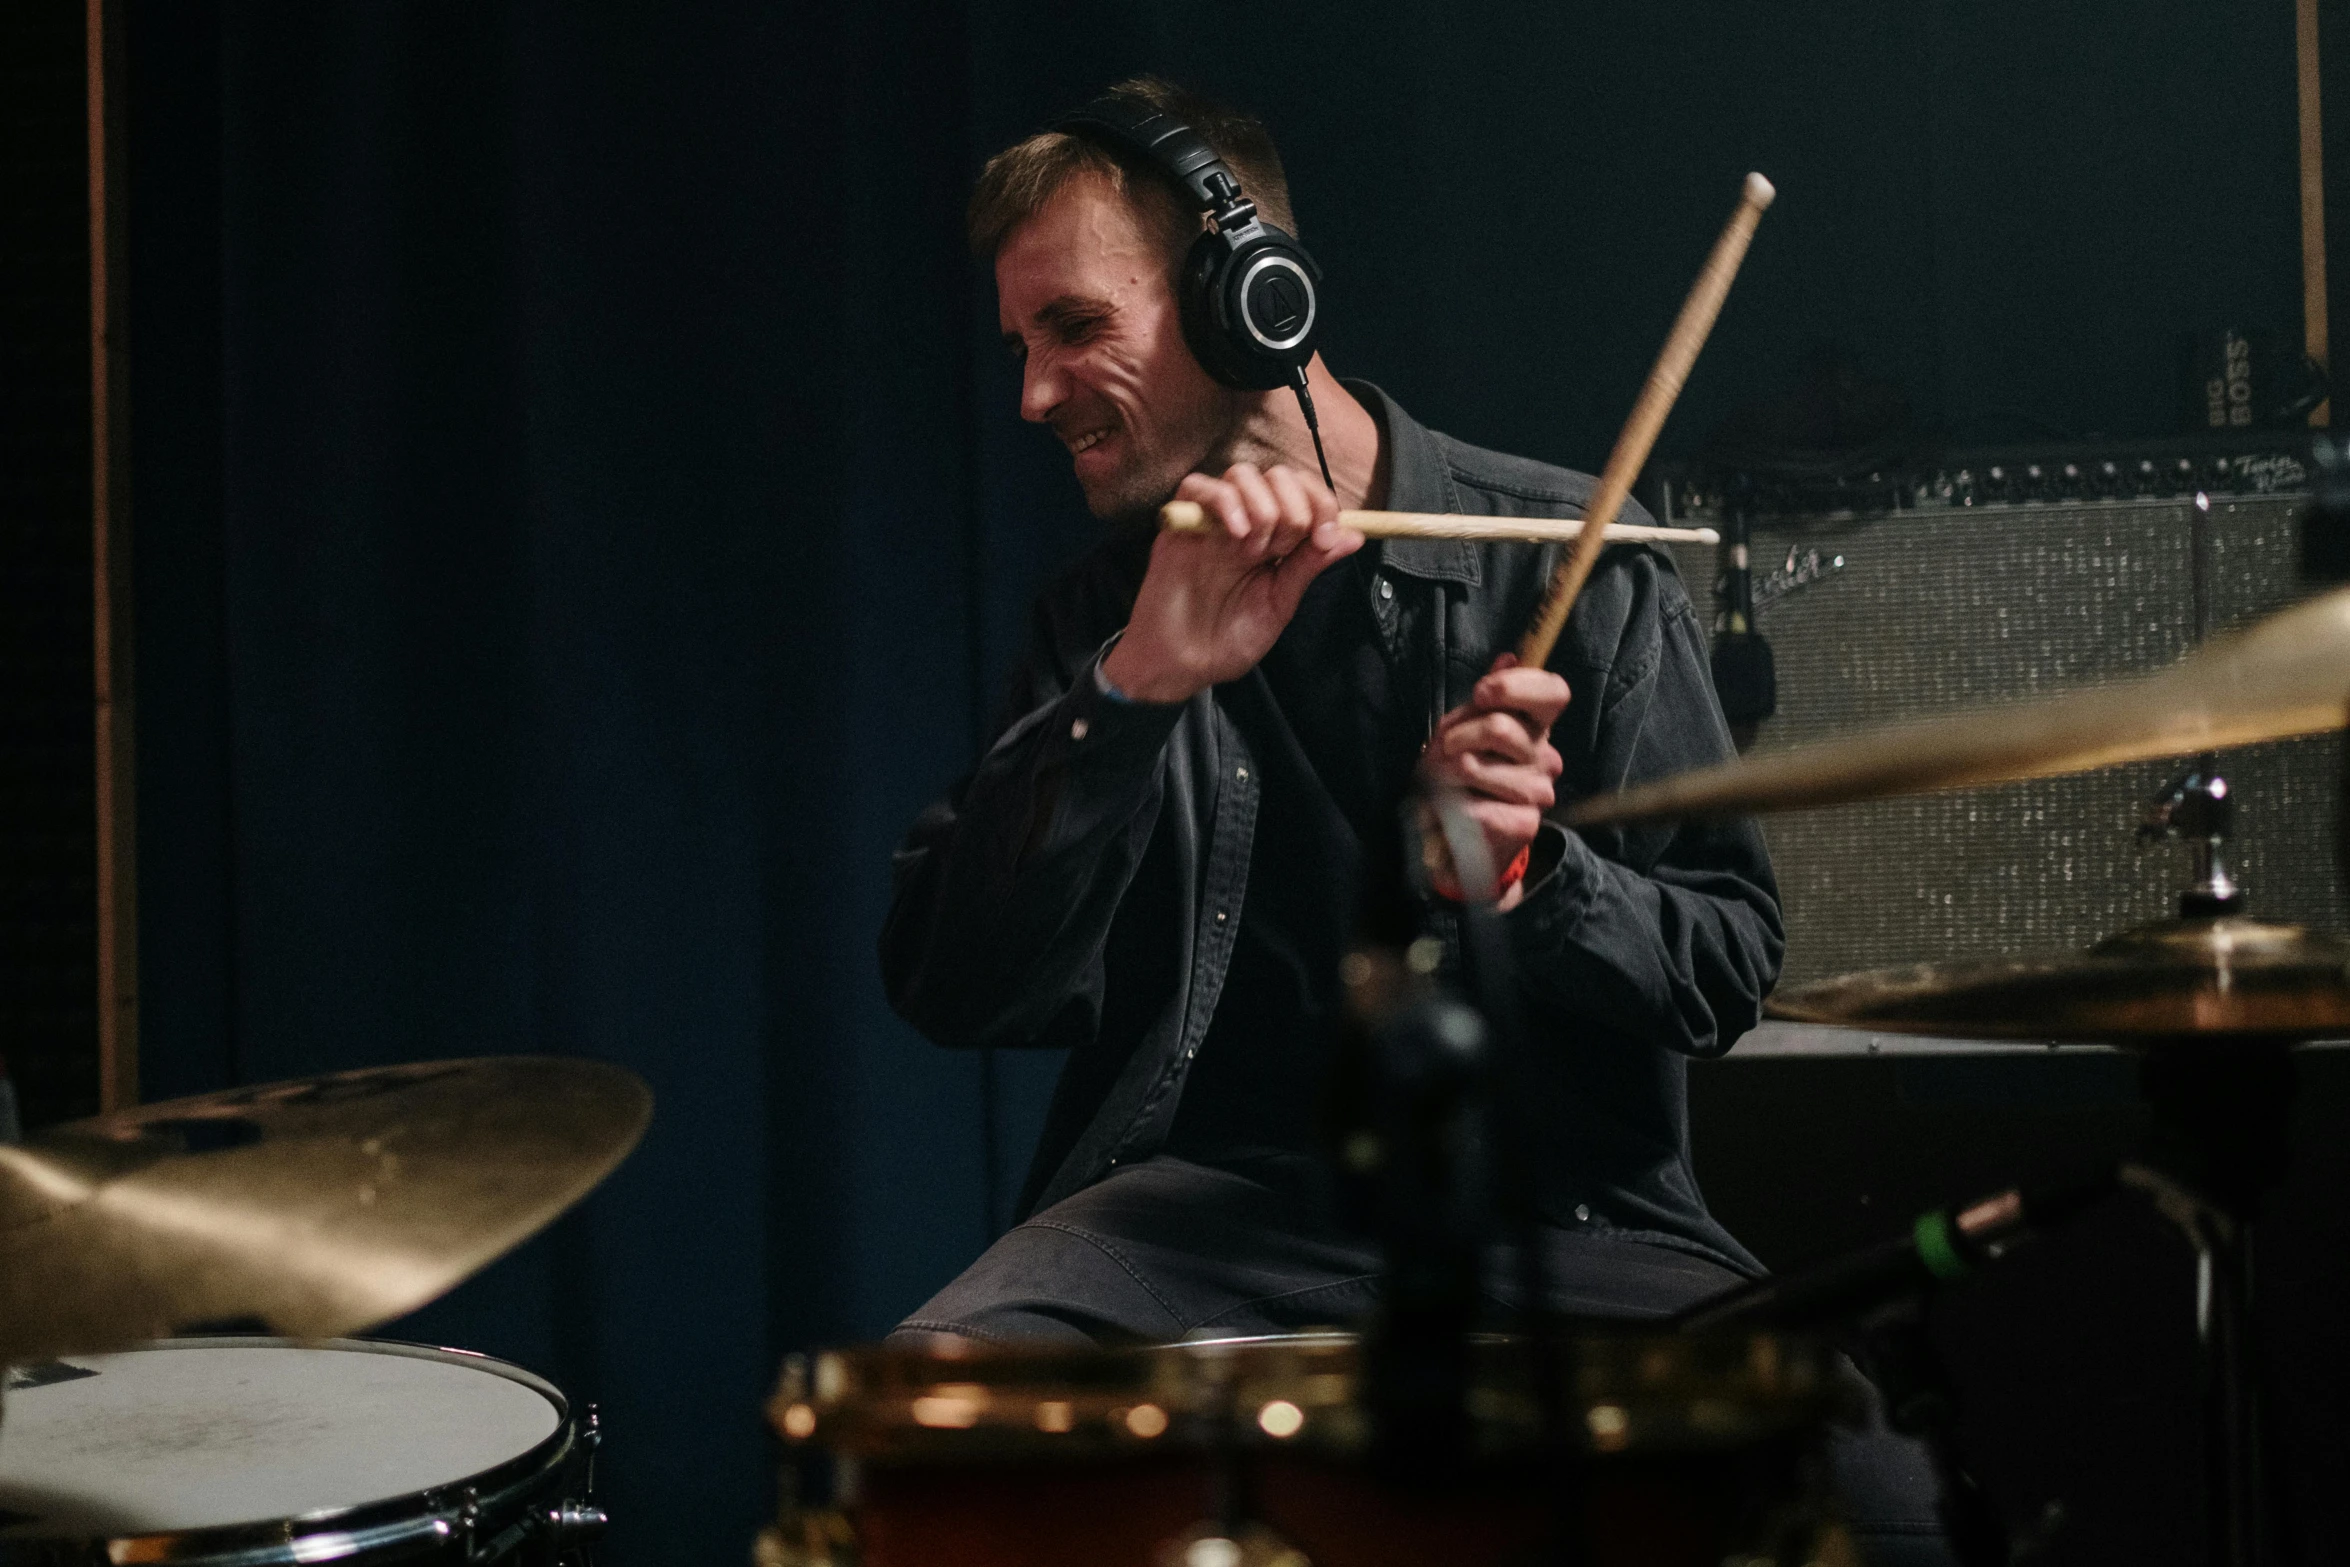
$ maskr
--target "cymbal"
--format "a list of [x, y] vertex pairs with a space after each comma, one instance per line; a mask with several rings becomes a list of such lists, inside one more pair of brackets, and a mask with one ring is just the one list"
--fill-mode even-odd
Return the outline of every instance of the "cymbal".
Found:
[[2297, 736], [2343, 727], [2350, 714], [2350, 590], [2345, 588], [2276, 614], [2233, 636], [2217, 638], [2159, 673], [2045, 699], [1880, 729], [1808, 747], [1737, 760], [1580, 801], [1564, 814], [1568, 824], [1582, 826], [1668, 818], [1808, 809], [1867, 799], [2058, 775], [2122, 763]]
[[2085, 950], [2028, 958], [1905, 966], [1839, 976], [1780, 993], [1767, 1004], [1769, 1014], [1785, 1019], [1882, 1031], [1959, 1037], [2133, 1044], [2185, 1038], [2350, 1038], [2350, 940], [2296, 926], [2220, 917], [2161, 921], [2108, 939]]
[[60, 1126], [18, 1146], [0, 1146], [0, 1364], [124, 1346], [200, 1323], [258, 1319], [287, 1336], [321, 1338], [349, 1334], [421, 1306], [541, 1228], [593, 1188], [636, 1144], [650, 1116], [651, 1093], [635, 1075], [607, 1063], [515, 1056], [422, 1063], [345, 1072], [164, 1102]]

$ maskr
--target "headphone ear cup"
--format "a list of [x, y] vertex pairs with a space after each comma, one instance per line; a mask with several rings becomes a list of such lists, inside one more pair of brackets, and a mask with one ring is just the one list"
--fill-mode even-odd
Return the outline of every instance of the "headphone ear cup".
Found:
[[1236, 357], [1221, 307], [1225, 273], [1231, 252], [1223, 237], [1212, 231], [1201, 233], [1185, 257], [1178, 285], [1179, 320], [1187, 344], [1203, 368], [1219, 383], [1237, 389], [1268, 389], [1254, 384], [1247, 365]]
[[[1318, 336], [1320, 270], [1296, 240], [1276, 228], [1257, 226], [1238, 247], [1226, 236], [1212, 231], [1201, 234], [1187, 254], [1178, 285], [1179, 314], [1186, 340], [1197, 359], [1215, 380], [1238, 389], [1269, 391], [1291, 384], [1297, 370], [1312, 360]], [[1249, 326], [1251, 308], [1276, 324], [1263, 339]]]

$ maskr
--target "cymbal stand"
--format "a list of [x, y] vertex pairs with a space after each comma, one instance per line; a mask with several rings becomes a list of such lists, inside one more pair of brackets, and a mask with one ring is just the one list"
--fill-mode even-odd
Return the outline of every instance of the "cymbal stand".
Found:
[[[2201, 1347], [2210, 1559], [2215, 1567], [2266, 1567], [2291, 1555], [2290, 1533], [2282, 1528], [2281, 1475], [2263, 1419], [2263, 1367], [2254, 1308], [2254, 1226], [2262, 1201], [2286, 1178], [2295, 1076], [2291, 1037], [2214, 1040], [2188, 1035], [2144, 1046], [2140, 1067], [2141, 1092], [2155, 1115], [2153, 1160], [2201, 1200], [2158, 1196], [2158, 1204], [2183, 1228], [2197, 1253], [2197, 1327]], [[2193, 878], [2179, 900], [2182, 918], [2204, 918], [2241, 913], [2245, 896], [2227, 868], [2223, 846], [2232, 826], [2234, 800], [2207, 754], [2147, 807], [2139, 829], [2141, 843], [2174, 837], [2185, 840], [2193, 853]]]
[[2174, 839], [2187, 843], [2192, 857], [2192, 879], [2179, 898], [2182, 918], [2204, 918], [2240, 913], [2245, 899], [2227, 864], [2224, 846], [2233, 826], [2234, 801], [2227, 780], [2218, 773], [2209, 754], [2168, 783], [2155, 799], [2144, 805], [2136, 835], [2141, 848]]
[[2263, 1362], [2255, 1312], [2255, 1221], [2264, 1198], [2284, 1181], [2289, 1161], [2288, 1130], [2296, 1078], [2289, 1040], [2240, 1041], [2218, 1046], [2204, 1038], [2159, 1042], [2144, 1053], [2140, 1087], [2156, 1118], [2155, 1160], [2202, 1199], [2191, 1206], [2165, 1204], [2197, 1250], [2197, 1326], [2202, 1350], [2209, 1559], [2217, 1567], [2267, 1567], [2294, 1554], [2283, 1514], [2278, 1454], [2265, 1424]]

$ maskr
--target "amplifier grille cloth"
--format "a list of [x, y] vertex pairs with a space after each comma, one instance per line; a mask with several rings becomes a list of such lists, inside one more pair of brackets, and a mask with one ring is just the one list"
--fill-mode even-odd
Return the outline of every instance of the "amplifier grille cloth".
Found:
[[[2180, 657], [2192, 644], [2191, 508], [2183, 502], [2018, 505], [1848, 523], [1757, 522], [1752, 556], [1759, 578], [1797, 547], [1843, 556], [1843, 567], [1762, 610], [1758, 620], [1777, 657], [1779, 713], [1763, 725], [1756, 752], [1786, 749], [1861, 729], [2143, 673]], [[2187, 874], [2187, 850], [2173, 843], [2140, 853], [2131, 837], [2138, 807], [2184, 764], [2182, 760], [1765, 818], [1790, 936], [1783, 985], [1868, 967], [2067, 949], [2170, 913]], [[2341, 766], [2339, 737], [2327, 735], [2222, 753], [2239, 809], [2232, 862], [2256, 916], [2341, 929], [2347, 904], [2331, 841]], [[2213, 629], [2236, 627], [2306, 595], [2294, 572], [2298, 496], [2215, 501], [2210, 525]], [[1677, 549], [1681, 570], [1702, 609], [1716, 572], [1711, 549]]]

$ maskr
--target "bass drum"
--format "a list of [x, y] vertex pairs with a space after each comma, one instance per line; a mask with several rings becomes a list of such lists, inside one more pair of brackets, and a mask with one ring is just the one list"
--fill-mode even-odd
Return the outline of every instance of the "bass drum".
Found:
[[1698, 1336], [1587, 1330], [1540, 1354], [1526, 1340], [1483, 1339], [1472, 1346], [1455, 1464], [1377, 1448], [1361, 1394], [1361, 1344], [1344, 1334], [1212, 1341], [1089, 1353], [1013, 1351], [942, 1339], [929, 1351], [886, 1345], [788, 1362], [770, 1417], [788, 1445], [782, 1518], [758, 1543], [764, 1567], [1424, 1567], [1505, 1567], [1552, 1558], [1605, 1567], [1801, 1567], [1851, 1562], [1852, 1544], [1825, 1509], [1824, 1429], [1845, 1396], [1821, 1345], [1774, 1335]]
[[533, 1567], [580, 1563], [604, 1519], [590, 1504], [593, 1421], [582, 1429], [558, 1389], [522, 1369], [476, 1354], [388, 1342], [333, 1340], [310, 1343], [244, 1336], [182, 1339], [11, 1370], [0, 1430], [0, 1563], [57, 1566], [161, 1561], [210, 1567], [270, 1567], [282, 1563], [494, 1563]]

